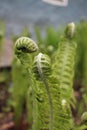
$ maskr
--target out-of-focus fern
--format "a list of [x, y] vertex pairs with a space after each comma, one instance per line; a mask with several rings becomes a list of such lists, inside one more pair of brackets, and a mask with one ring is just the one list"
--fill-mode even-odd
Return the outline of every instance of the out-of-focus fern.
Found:
[[14, 117], [16, 124], [18, 124], [21, 116], [22, 116], [23, 109], [23, 105], [24, 105], [26, 99], [26, 95], [29, 85], [28, 77], [28, 73], [26, 69], [24, 67], [20, 62], [18, 58], [17, 60], [17, 57], [15, 57], [13, 62], [12, 71], [13, 84], [13, 88], [12, 92], [14, 104]]
[[87, 112], [84, 112], [82, 115], [80, 121], [81, 119], [80, 124], [81, 125], [77, 126], [75, 125], [73, 128], [73, 130], [86, 130], [87, 128]]
[[4, 21], [0, 21], [0, 52], [1, 50], [3, 41], [4, 35], [5, 37], [5, 25]]
[[75, 78], [77, 79], [77, 78], [82, 80], [83, 79], [83, 75], [84, 65], [83, 67], [84, 61], [84, 55], [86, 48], [85, 49], [86, 43], [86, 33], [87, 27], [86, 23], [87, 25], [86, 21], [84, 24], [84, 21], [81, 21], [80, 24], [77, 25], [77, 29], [76, 36], [75, 40], [76, 40], [78, 44], [77, 51], [76, 67], [76, 74]]
[[55, 48], [53, 49], [58, 48], [58, 36], [57, 31], [54, 31], [56, 30], [52, 27], [47, 27], [46, 32], [46, 41], [48, 45], [51, 45]]
[[12, 34], [12, 39], [15, 44], [16, 40], [22, 36], [25, 37], [31, 37], [31, 34], [27, 27], [24, 27], [21, 33], [22, 34], [16, 35]]
[[41, 35], [41, 31], [39, 27], [35, 27], [35, 31], [36, 37], [39, 47], [41, 51], [41, 52], [46, 53], [51, 56], [53, 55], [53, 52], [54, 54], [56, 49], [57, 51], [59, 40], [60, 42], [61, 36], [61, 30], [60, 32], [56, 30], [52, 27], [47, 27], [45, 31], [45, 35], [43, 36]]
[[83, 21], [81, 25], [81, 31], [80, 32], [82, 40], [81, 38], [81, 44], [83, 44], [83, 63], [82, 61], [83, 65], [83, 83], [86, 87], [87, 83], [87, 35], [86, 37], [87, 31], [87, 22]]
[[[86, 107], [85, 108], [84, 105], [86, 106], [87, 103], [87, 35], [86, 37], [87, 33], [87, 21], [83, 20], [82, 19], [79, 25], [78, 23], [77, 29], [77, 33], [76, 40], [79, 45], [78, 45], [77, 49], [77, 53], [76, 66], [76, 72], [75, 79], [78, 79], [80, 83], [80, 85], [78, 86], [81, 93], [82, 93], [82, 97], [81, 102], [77, 102], [76, 106], [77, 106], [76, 108], [78, 112], [77, 114], [80, 115], [84, 112], [85, 109], [86, 111]], [[74, 89], [79, 89], [77, 88], [76, 88]]]
[[28, 27], [26, 27], [22, 30], [21, 35], [22, 36], [31, 37], [31, 34], [29, 30], [28, 31]]
[[[41, 34], [40, 28], [36, 26], [35, 28], [35, 32], [38, 45], [43, 44], [41, 45], [45, 44]], [[41, 47], [40, 49], [42, 49]]]

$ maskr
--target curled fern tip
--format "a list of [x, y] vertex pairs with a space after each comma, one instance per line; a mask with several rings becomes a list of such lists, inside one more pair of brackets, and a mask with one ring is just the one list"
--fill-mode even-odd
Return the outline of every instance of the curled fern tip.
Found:
[[65, 34], [67, 38], [73, 38], [75, 34], [75, 25], [72, 21], [72, 23], [69, 23], [66, 28], [65, 30]]
[[21, 53], [22, 52], [26, 53], [30, 53], [34, 52], [38, 50], [38, 47], [36, 43], [31, 39], [27, 37], [21, 37], [18, 39], [17, 40], [15, 44], [15, 54]]

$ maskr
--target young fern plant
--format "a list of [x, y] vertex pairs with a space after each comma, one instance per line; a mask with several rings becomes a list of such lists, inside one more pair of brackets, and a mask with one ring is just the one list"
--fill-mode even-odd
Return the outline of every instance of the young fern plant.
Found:
[[[38, 46], [37, 45], [34, 41], [29, 38], [25, 37], [22, 37], [18, 39], [15, 44], [14, 51], [15, 49], [15, 54], [19, 60], [23, 67], [23, 69], [25, 69], [26, 74], [24, 75], [28, 75], [28, 81], [29, 85], [27, 89], [27, 95], [26, 93], [27, 97], [26, 95], [27, 105], [27, 113], [28, 121], [32, 123], [32, 104], [31, 104], [33, 99], [32, 94], [34, 90], [33, 78], [32, 74], [31, 70], [32, 72], [31, 66], [32, 68], [32, 63], [33, 53], [37, 51], [38, 50]], [[18, 94], [19, 92], [21, 90], [17, 91]], [[19, 93], [18, 96], [20, 96]]]
[[[73, 40], [75, 33], [75, 25], [74, 23], [70, 23], [70, 25], [69, 23], [65, 30], [65, 34], [64, 39], [60, 42], [59, 47], [57, 53], [56, 51], [55, 60], [53, 66], [53, 75], [56, 75], [57, 81], [58, 82], [57, 89], [60, 88], [61, 100], [61, 102], [62, 108], [58, 110], [59, 114], [58, 120], [59, 122], [57, 129], [53, 129], [56, 130], [63, 130], [61, 129], [65, 130], [69, 130], [73, 127], [72, 120], [72, 115], [70, 107], [71, 99], [73, 96], [73, 90], [72, 85], [73, 87], [73, 82], [75, 66], [76, 51], [77, 47], [77, 43]], [[55, 111], [55, 107], [54, 106], [54, 111], [53, 115], [54, 114], [56, 110]]]
[[[47, 55], [40, 53], [35, 57], [33, 65], [33, 72], [35, 73], [36, 79], [34, 78], [31, 70], [32, 68], [32, 59], [30, 55], [30, 53], [31, 53], [37, 50], [37, 45], [31, 40], [27, 38], [22, 38], [18, 39], [15, 45], [15, 53], [25, 67], [26, 70], [27, 68], [29, 75], [29, 85], [32, 91], [32, 97], [30, 97], [30, 89], [28, 89], [29, 91], [27, 100], [28, 108], [29, 108], [28, 111], [30, 110], [30, 104], [29, 104], [32, 99], [33, 102], [33, 125], [32, 129], [35, 130], [70, 130], [72, 127], [72, 116], [70, 106], [70, 101], [73, 94], [73, 90], [72, 86], [73, 84], [74, 70], [75, 61], [76, 47], [77, 45], [73, 40], [75, 30], [75, 26], [74, 23], [72, 23], [68, 25], [65, 31], [65, 35], [64, 39], [61, 42], [55, 56], [55, 61], [53, 65], [52, 66], [52, 71], [51, 68], [51, 64], [50, 59]], [[33, 101], [32, 98], [33, 96]]]
[[[48, 86], [49, 90], [48, 96], [49, 95], [50, 95], [51, 103], [49, 102], [50, 107], [48, 107], [46, 95], [43, 99], [44, 103], [39, 106], [39, 102], [38, 105], [40, 110], [38, 112], [39, 120], [42, 120], [46, 125], [46, 121], [45, 120], [47, 119], [45, 114], [42, 113], [48, 113], [49, 109], [50, 111], [51, 119], [52, 120], [48, 119], [49, 124], [51, 123], [52, 124], [50, 128], [49, 125], [44, 128], [46, 129], [61, 130], [69, 130], [73, 127], [72, 124], [72, 116], [70, 106], [70, 101], [73, 94], [72, 95], [73, 90], [72, 85], [73, 84], [74, 70], [75, 61], [76, 47], [77, 46], [75, 42], [74, 42], [72, 38], [73, 38], [75, 30], [75, 26], [74, 23], [72, 23], [68, 25], [65, 31], [66, 36], [62, 42], [61, 42], [55, 57], [55, 62], [53, 65], [53, 70], [50, 74], [50, 76], [44, 76], [43, 78], [43, 75], [48, 74], [48, 73], [50, 69], [46, 68], [48, 65], [48, 60], [43, 58], [43, 56], [44, 55], [40, 54], [36, 57], [34, 61], [34, 65], [33, 69], [35, 74], [36, 74], [37, 80], [39, 75], [43, 81], [44, 84]], [[46, 92], [46, 90], [41, 87], [41, 85], [40, 83], [39, 90], [43, 90], [43, 94], [47, 93]], [[43, 125], [42, 123], [42, 125], [40, 128], [40, 129], [44, 129]], [[46, 84], [45, 82], [44, 82], [44, 77], [45, 77]], [[44, 108], [44, 111], [40, 111], [43, 110]], [[43, 115], [43, 117], [40, 116]], [[42, 61], [41, 59], [42, 56]], [[39, 82], [41, 82], [40, 80]]]
[[[55, 61], [56, 59], [54, 66], [53, 65], [54, 73], [57, 74], [59, 84], [60, 84], [61, 91], [64, 98], [65, 99], [70, 103], [70, 100], [73, 95], [73, 87], [72, 89], [73, 83], [74, 74], [75, 66], [75, 62], [76, 54], [77, 44], [73, 39], [75, 32], [75, 25], [74, 23], [70, 23], [70, 25], [69, 23], [65, 31], [65, 36], [63, 40], [61, 42], [59, 46], [59, 48], [57, 52], [56, 51]], [[55, 69], [56, 68], [58, 69]]]
[[[33, 127], [34, 130], [46, 129], [49, 130], [70, 130], [71, 126], [71, 112], [69, 104], [62, 96], [61, 94], [61, 90], [59, 85], [57, 75], [52, 72], [51, 69], [51, 63], [49, 62], [50, 60], [47, 55], [40, 53], [39, 55], [35, 57], [34, 61], [33, 70], [35, 74], [36, 78], [37, 79], [39, 83], [37, 84], [38, 86], [36, 100], [38, 109], [34, 109], [38, 111], [33, 111], [36, 113], [38, 113], [36, 122], [34, 122]], [[38, 125], [40, 126], [36, 127], [38, 123]], [[40, 82], [42, 82], [43, 80], [43, 83]], [[42, 78], [42, 81], [41, 80]], [[35, 118], [35, 115], [34, 116]]]
[[5, 25], [4, 21], [0, 21], [0, 52], [2, 49], [2, 47], [5, 34]]
[[[50, 59], [47, 55], [40, 53], [35, 57], [33, 65], [33, 71], [35, 74], [37, 80], [38, 80], [36, 92], [37, 106], [38, 107], [37, 111], [34, 111], [34, 113], [38, 113], [37, 116], [37, 121], [34, 122], [33, 127], [34, 130], [46, 129], [53, 130], [53, 113], [52, 102], [50, 92], [49, 86], [47, 81], [46, 78], [50, 75], [51, 71], [51, 63]], [[38, 123], [38, 128], [37, 126]], [[34, 116], [35, 118], [35, 115]]]

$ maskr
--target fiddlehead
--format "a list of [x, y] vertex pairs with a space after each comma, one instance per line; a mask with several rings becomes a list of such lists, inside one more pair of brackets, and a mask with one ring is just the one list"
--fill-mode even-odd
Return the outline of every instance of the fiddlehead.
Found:
[[27, 66], [27, 63], [29, 67], [29, 62], [32, 62], [28, 60], [31, 60], [31, 57], [30, 59], [29, 54], [37, 51], [38, 50], [38, 46], [37, 45], [34, 41], [29, 38], [25, 37], [22, 37], [18, 39], [15, 44], [15, 53], [20, 60], [22, 64], [25, 64], [23, 65]]
[[[41, 79], [43, 82], [45, 86], [45, 88], [42, 84], [42, 88], [39, 88], [43, 95], [42, 94], [43, 99], [41, 100], [43, 100], [42, 105], [38, 105], [42, 108], [38, 108], [40, 109], [39, 115], [43, 123], [43, 125], [39, 128], [43, 129], [43, 128], [52, 130], [53, 128], [52, 129], [53, 115], [52, 104], [51, 95], [50, 97], [50, 92], [48, 84], [46, 80], [46, 78], [51, 72], [51, 63], [49, 57], [47, 55], [40, 53], [39, 54], [39, 55], [35, 57], [33, 66], [33, 70], [35, 74], [37, 79]], [[48, 122], [50, 126], [49, 128], [48, 123], [46, 126], [46, 121], [47, 119], [50, 115], [50, 120], [49, 118], [47, 124]], [[50, 111], [49, 113], [47, 112]], [[44, 111], [44, 116], [43, 114]], [[40, 102], [39, 104], [41, 104]], [[47, 108], [48, 106], [48, 110]], [[48, 114], [48, 117], [47, 116]]]
[[33, 65], [33, 70], [35, 74], [37, 79], [41, 79], [42, 73], [43, 73], [46, 78], [49, 74], [50, 76], [51, 68], [51, 63], [50, 59], [47, 55], [40, 53], [39, 54], [39, 55], [35, 57]]
[[69, 39], [73, 38], [75, 34], [75, 25], [72, 21], [72, 23], [68, 24], [65, 30], [65, 36]]
[[[38, 50], [38, 46], [37, 45], [34, 41], [29, 38], [25, 37], [21, 37], [16, 41], [14, 49], [15, 51], [15, 53], [17, 57], [20, 61], [24, 68], [26, 72], [26, 75], [28, 75], [29, 82], [28, 83], [29, 85], [27, 89], [27, 97], [26, 95], [27, 101], [27, 106], [28, 112], [27, 110], [28, 120], [30, 122], [32, 122], [32, 105], [31, 103], [33, 99], [33, 97], [31, 96], [34, 90], [34, 85], [33, 78], [31, 70], [32, 64], [32, 57], [31, 53], [36, 52]], [[19, 94], [18, 95], [19, 97]]]
[[22, 51], [26, 53], [30, 53], [34, 52], [38, 49], [37, 45], [34, 41], [29, 38], [25, 37], [22, 37], [18, 39], [15, 44], [15, 53], [17, 54], [21, 52]]

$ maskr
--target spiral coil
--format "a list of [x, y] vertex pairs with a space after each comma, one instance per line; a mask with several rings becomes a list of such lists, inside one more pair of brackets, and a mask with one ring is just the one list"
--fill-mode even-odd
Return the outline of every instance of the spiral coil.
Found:
[[69, 23], [66, 28], [65, 30], [65, 34], [67, 38], [73, 38], [75, 34], [75, 25], [72, 21], [72, 23]]
[[[35, 75], [38, 80], [40, 78], [40, 73], [42, 73], [42, 72], [39, 73], [39, 66], [38, 63], [40, 63], [40, 66], [42, 70], [40, 70], [43, 71], [44, 76], [46, 77], [46, 76], [49, 76], [51, 71], [51, 61], [50, 58], [48, 57], [48, 55], [45, 54], [39, 53], [39, 55], [35, 57], [35, 59], [34, 59], [34, 63], [33, 63], [33, 71], [35, 73]], [[38, 62], [39, 61], [39, 62]]]

